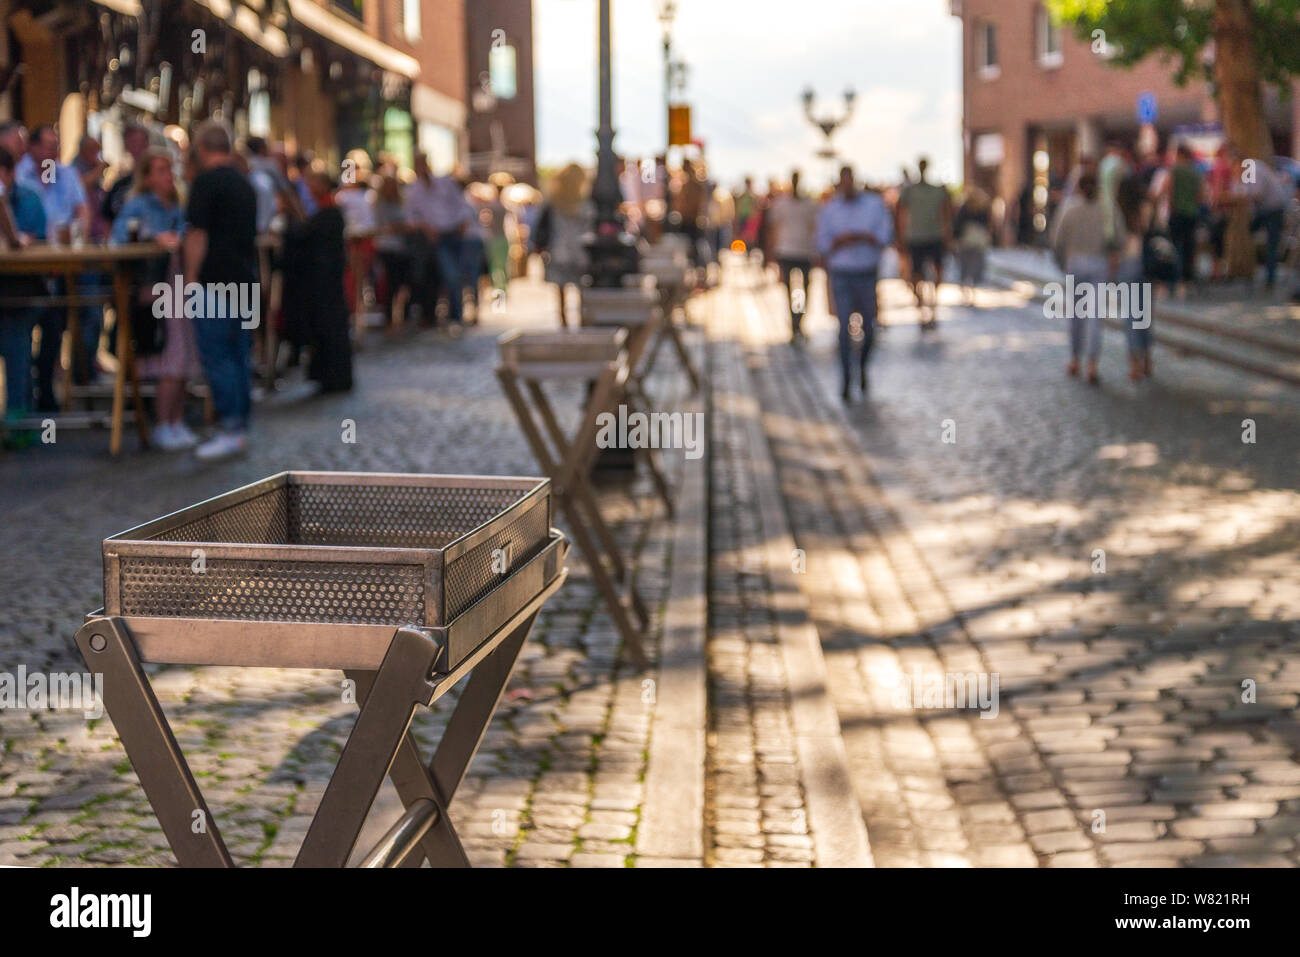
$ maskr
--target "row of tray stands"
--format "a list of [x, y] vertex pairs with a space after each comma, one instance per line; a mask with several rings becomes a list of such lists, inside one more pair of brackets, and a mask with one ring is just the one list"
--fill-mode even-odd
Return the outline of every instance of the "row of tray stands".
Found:
[[[699, 381], [660, 292], [676, 289], [672, 274], [663, 288], [646, 279], [625, 289], [585, 291], [582, 330], [506, 335], [497, 374], [546, 478], [287, 471], [136, 527], [103, 541], [104, 606], [88, 615], [74, 640], [90, 671], [103, 675], [103, 703], [180, 865], [230, 868], [234, 863], [143, 667], [148, 664], [338, 669], [354, 682], [359, 713], [295, 860], [295, 866], [342, 867], [348, 862], [386, 774], [406, 809], [360, 864], [369, 867], [468, 866], [468, 859], [447, 811], [489, 724], [541, 607], [566, 581], [568, 540], [553, 524], [559, 506], [635, 663], [644, 667], [648, 614], [589, 484], [597, 415], [621, 403], [646, 407], [645, 381], [662, 338], [671, 337], [696, 389]], [[461, 681], [466, 681], [432, 757], [426, 760], [409, 729], [417, 707], [429, 707]], [[592, 383], [578, 431], [566, 438], [541, 386], [554, 378]], [[657, 491], [671, 514], [672, 493], [656, 459], [646, 456]]]
[[[685, 249], [670, 245], [642, 255], [642, 273], [626, 277], [623, 288], [586, 288], [582, 291], [581, 328], [542, 332], [511, 332], [501, 338], [497, 374], [526, 439], [544, 473], [550, 478], [557, 506], [565, 515], [567, 526], [590, 567], [593, 580], [633, 661], [641, 668], [649, 664], [644, 644], [650, 616], [635, 584], [632, 566], [624, 557], [602, 515], [591, 482], [591, 470], [600, 451], [597, 444], [601, 416], [625, 405], [629, 414], [655, 407], [646, 387], [662, 344], [670, 341], [695, 395], [701, 383], [675, 315], [682, 313], [696, 274], [689, 267]], [[547, 383], [588, 382], [587, 397], [575, 430], [566, 436], [546, 390]], [[636, 456], [644, 463], [668, 517], [673, 515], [673, 494], [655, 448], [636, 449]]]

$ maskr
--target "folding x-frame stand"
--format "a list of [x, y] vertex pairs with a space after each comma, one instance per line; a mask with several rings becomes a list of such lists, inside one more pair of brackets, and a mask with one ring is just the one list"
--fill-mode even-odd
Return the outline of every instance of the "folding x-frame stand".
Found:
[[679, 362], [689, 379], [692, 396], [700, 393], [700, 379], [683, 336], [682, 330], [674, 320], [674, 303], [669, 289], [657, 287], [653, 290], [643, 287], [620, 289], [584, 289], [582, 305], [582, 320], [584, 327], [619, 327], [627, 329], [629, 336], [628, 348], [634, 389], [644, 395], [644, 384], [650, 376], [664, 341], [668, 339], [673, 345]]
[[[650, 617], [632, 579], [631, 569], [601, 514], [589, 479], [592, 462], [599, 450], [597, 443], [602, 413], [613, 413], [620, 401], [630, 405], [630, 350], [622, 351], [625, 334], [620, 330], [546, 334], [510, 334], [502, 339], [503, 363], [496, 369], [499, 380], [538, 463], [551, 480], [553, 497], [565, 514], [573, 538], [585, 556], [596, 585], [637, 667], [648, 665], [642, 640]], [[566, 436], [543, 388], [546, 381], [592, 381], [581, 424], [570, 438]], [[672, 496], [666, 477], [651, 450], [641, 450], [657, 492], [671, 516]], [[584, 359], [584, 355], [612, 353], [616, 358]]]
[[[385, 647], [367, 639], [383, 656], [368, 667], [342, 669], [356, 683], [360, 711], [295, 861], [297, 867], [345, 867], [385, 775], [389, 776], [407, 811], [361, 865], [417, 867], [426, 859], [434, 866], [469, 867], [468, 859], [448, 815], [448, 807], [480, 743], [542, 604], [563, 583], [568, 571], [562, 568], [538, 594], [459, 663], [444, 667], [445, 628], [398, 627]], [[103, 674], [104, 705], [180, 865], [188, 867], [230, 867], [234, 864], [144, 671], [139, 651], [125, 618], [92, 616], [79, 630], [75, 640], [91, 672]], [[409, 729], [417, 706], [429, 706], [468, 674], [470, 678], [451, 715], [432, 759], [426, 764]], [[302, 663], [283, 662], [287, 667], [338, 667], [337, 660], [303, 658]], [[239, 665], [238, 654], [228, 654], [216, 663]], [[355, 661], [368, 657], [365, 647], [352, 654]], [[213, 656], [204, 654], [202, 663], [213, 663]]]

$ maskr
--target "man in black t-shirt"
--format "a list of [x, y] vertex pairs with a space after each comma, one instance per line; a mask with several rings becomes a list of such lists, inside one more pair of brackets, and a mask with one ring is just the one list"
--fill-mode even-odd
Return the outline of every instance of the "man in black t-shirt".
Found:
[[[215, 436], [195, 451], [200, 459], [213, 460], [241, 454], [247, 450], [247, 430], [251, 410], [250, 319], [260, 319], [256, 238], [256, 193], [248, 181], [232, 164], [232, 136], [223, 122], [206, 121], [194, 131], [193, 146], [198, 174], [192, 183], [186, 215], [187, 225], [183, 246], [183, 260], [186, 284], [197, 282], [204, 288], [202, 315], [194, 319], [195, 336], [220, 428]], [[240, 306], [253, 306], [251, 314], [242, 314]]]

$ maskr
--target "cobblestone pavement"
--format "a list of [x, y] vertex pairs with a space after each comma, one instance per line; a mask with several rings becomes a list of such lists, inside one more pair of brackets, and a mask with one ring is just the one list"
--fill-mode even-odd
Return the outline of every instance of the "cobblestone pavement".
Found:
[[[6, 600], [0, 611], [0, 670], [81, 671], [72, 638], [83, 614], [101, 605], [99, 542], [110, 533], [286, 468], [508, 474], [539, 474], [494, 377], [495, 336], [511, 326], [555, 323], [543, 315], [544, 289], [512, 288], [512, 310], [456, 341], [427, 331], [399, 344], [373, 339], [359, 358], [357, 392], [346, 397], [267, 401], [256, 416], [252, 453], [244, 460], [204, 468], [183, 457], [128, 452], [117, 462], [107, 458], [103, 434], [62, 434], [57, 444], [0, 459], [0, 493], [6, 504], [0, 532], [0, 575]], [[633, 855], [653, 697], [622, 658], [617, 632], [602, 610], [576, 551], [570, 552], [570, 581], [546, 606], [451, 812], [474, 864], [527, 866], [629, 866]], [[171, 667], [154, 670], [155, 687], [233, 854], [241, 862], [280, 866], [292, 861], [357, 709], [342, 702], [341, 675], [323, 671]], [[0, 864], [172, 864], [173, 859], [108, 719], [87, 723], [78, 712], [0, 710]], [[637, 489], [604, 496], [618, 536], [635, 557], [638, 581], [657, 626], [666, 589], [670, 528]], [[449, 695], [433, 714], [417, 717], [416, 735], [427, 746], [435, 742], [455, 696]], [[656, 393], [669, 400], [677, 382], [670, 363], [663, 363]], [[560, 395], [557, 408], [576, 414], [580, 384]], [[355, 444], [341, 440], [348, 419], [355, 425]]]
[[707, 655], [709, 674], [709, 734], [706, 825], [710, 863], [719, 866], [811, 866], [814, 848], [794, 745], [789, 686], [772, 606], [773, 585], [760, 550], [767, 533], [754, 481], [750, 437], [735, 406], [748, 390], [738, 375], [740, 345], [725, 341], [712, 344], [710, 368], [714, 396], [711, 421], [710, 610]]
[[[796, 542], [807, 551], [807, 574], [800, 576], [822, 638], [831, 686], [875, 860], [879, 865], [1294, 865], [1300, 861], [1300, 730], [1295, 711], [1300, 689], [1300, 533], [1299, 408], [1294, 393], [1208, 365], [1158, 353], [1156, 382], [1135, 389], [1123, 380], [1123, 348], [1109, 336], [1098, 390], [1064, 377], [1065, 333], [1014, 296], [988, 293], [977, 310], [947, 304], [937, 336], [921, 340], [909, 300], [896, 282], [885, 286], [887, 328], [872, 364], [872, 399], [845, 409], [839, 399], [833, 332], [822, 310], [807, 350], [791, 350], [781, 292], [750, 270], [744, 276], [749, 347]], [[995, 674], [1001, 683], [996, 717], [929, 695], [943, 675]], [[1243, 442], [1244, 418], [1255, 422], [1256, 443]]]

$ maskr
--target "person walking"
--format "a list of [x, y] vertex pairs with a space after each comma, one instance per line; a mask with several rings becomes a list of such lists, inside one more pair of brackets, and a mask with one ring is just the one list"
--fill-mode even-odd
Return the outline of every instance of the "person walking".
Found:
[[551, 186], [550, 195], [539, 212], [531, 236], [531, 245], [544, 259], [546, 282], [557, 285], [560, 324], [567, 327], [566, 292], [569, 285], [580, 286], [590, 263], [584, 237], [593, 229], [594, 214], [586, 194], [586, 174], [579, 165], [571, 163], [554, 176]]
[[851, 399], [854, 333], [860, 333], [861, 343], [857, 358], [859, 389], [864, 398], [868, 389], [867, 365], [872, 348], [877, 310], [877, 283], [882, 252], [893, 240], [892, 218], [882, 198], [876, 193], [863, 191], [856, 184], [852, 167], [847, 165], [841, 168], [837, 191], [821, 211], [817, 225], [817, 248], [826, 266], [839, 322], [839, 353], [842, 376], [842, 397], [847, 404]]
[[132, 313], [135, 355], [139, 358], [139, 374], [142, 379], [157, 380], [156, 423], [152, 433], [152, 444], [165, 452], [193, 448], [199, 441], [186, 425], [183, 418], [186, 381], [201, 375], [193, 325], [182, 309], [174, 309], [160, 322], [154, 314], [154, 286], [159, 283], [171, 285], [178, 270], [180, 244], [186, 223], [174, 177], [172, 155], [165, 149], [148, 149], [134, 159], [134, 185], [132, 193], [126, 198], [112, 227], [110, 243], [118, 245], [134, 241], [152, 241], [165, 249], [165, 254], [142, 264], [137, 272]]
[[[251, 413], [250, 335], [239, 315], [230, 315], [218, 287], [233, 283], [255, 290], [260, 275], [256, 246], [257, 197], [253, 187], [235, 167], [231, 130], [221, 121], [207, 120], [194, 131], [193, 144], [196, 171], [186, 211], [186, 230], [182, 245], [182, 260], [186, 283], [197, 282], [205, 289], [203, 312], [194, 325], [199, 354], [220, 430], [195, 451], [200, 460], [211, 461], [245, 453], [248, 446], [247, 432]], [[239, 296], [242, 301], [252, 301], [253, 296]]]
[[[406, 188], [406, 202], [411, 226], [423, 234], [437, 274], [438, 282], [448, 299], [448, 322], [453, 334], [459, 334], [463, 325], [463, 251], [464, 239], [472, 217], [472, 211], [459, 181], [451, 175], [434, 176], [425, 155], [417, 154], [415, 161], [416, 180]], [[421, 278], [425, 285], [421, 303], [425, 321], [433, 321], [436, 290], [427, 272], [429, 265], [426, 258], [423, 268], [426, 272]]]
[[992, 243], [993, 230], [989, 195], [978, 186], [971, 186], [953, 220], [953, 231], [956, 241], [960, 280], [966, 305], [974, 305], [974, 291], [983, 281], [988, 251]]
[[781, 281], [786, 286], [791, 317], [791, 343], [797, 345], [807, 340], [801, 326], [806, 310], [812, 264], [817, 252], [816, 243], [817, 220], [819, 211], [816, 203], [800, 191], [801, 172], [796, 170], [791, 173], [790, 189], [773, 200], [767, 215], [771, 234], [771, 245], [780, 270]]
[[[1156, 216], [1156, 200], [1146, 191], [1120, 189], [1119, 212], [1124, 231], [1115, 265], [1114, 281], [1130, 286], [1129, 304], [1138, 302], [1139, 285], [1148, 277], [1150, 258], [1147, 248]], [[1115, 317], [1124, 321], [1129, 355], [1129, 378], [1134, 384], [1153, 374], [1151, 351], [1152, 334], [1151, 325], [1154, 314], [1154, 300], [1148, 297], [1145, 313], [1131, 308], [1129, 316]]]
[[1274, 289], [1280, 256], [1281, 242], [1287, 208], [1295, 191], [1295, 182], [1286, 171], [1277, 169], [1273, 162], [1268, 160], [1258, 160], [1254, 167], [1255, 173], [1253, 181], [1248, 182], [1244, 175], [1245, 192], [1253, 201], [1254, 214], [1249, 226], [1252, 234], [1261, 229], [1265, 231], [1266, 239], [1265, 253], [1266, 289]]
[[1118, 209], [1105, 210], [1099, 191], [1098, 177], [1086, 173], [1079, 181], [1080, 202], [1069, 208], [1061, 217], [1055, 235], [1053, 252], [1057, 263], [1066, 273], [1074, 277], [1076, 288], [1093, 285], [1095, 309], [1069, 308], [1071, 358], [1066, 371], [1071, 377], [1079, 374], [1081, 357], [1087, 360], [1086, 376], [1089, 384], [1099, 384], [1098, 363], [1102, 341], [1102, 323], [1099, 286], [1115, 273], [1117, 265], [1116, 249], [1123, 246], [1126, 237]]
[[900, 239], [910, 259], [913, 293], [921, 315], [921, 330], [935, 329], [937, 323], [938, 290], [942, 282], [944, 257], [952, 238], [952, 203], [948, 192], [944, 187], [927, 181], [928, 159], [921, 157], [918, 162], [919, 180], [904, 187], [899, 196]]

